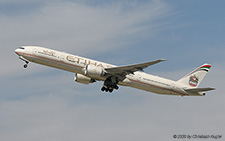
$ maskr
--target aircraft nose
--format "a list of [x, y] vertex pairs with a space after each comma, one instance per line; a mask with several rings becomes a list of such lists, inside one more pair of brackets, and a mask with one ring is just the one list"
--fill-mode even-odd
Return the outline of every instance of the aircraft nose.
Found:
[[17, 55], [19, 51], [19, 49], [16, 49], [15, 52]]

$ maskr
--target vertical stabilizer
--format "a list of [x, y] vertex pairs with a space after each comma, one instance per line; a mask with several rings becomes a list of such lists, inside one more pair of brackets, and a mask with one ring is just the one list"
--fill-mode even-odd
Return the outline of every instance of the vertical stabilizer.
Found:
[[205, 64], [201, 66], [185, 76], [179, 80], [177, 82], [182, 84], [186, 86], [186, 87], [197, 88], [207, 73], [211, 67], [211, 65], [207, 64]]

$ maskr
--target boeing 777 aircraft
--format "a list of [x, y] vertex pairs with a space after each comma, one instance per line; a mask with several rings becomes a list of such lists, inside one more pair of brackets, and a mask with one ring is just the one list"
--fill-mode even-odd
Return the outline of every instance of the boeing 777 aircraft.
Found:
[[214, 88], [198, 88], [199, 85], [208, 71], [212, 65], [206, 64], [199, 67], [179, 80], [175, 81], [144, 73], [142, 70], [150, 66], [166, 60], [161, 59], [149, 62], [131, 65], [123, 66], [117, 66], [86, 58], [46, 48], [35, 46], [22, 46], [15, 50], [15, 52], [21, 60], [25, 61], [24, 68], [27, 68], [29, 62], [32, 62], [56, 68], [64, 70], [75, 73], [74, 80], [80, 83], [87, 84], [92, 83], [98, 81], [104, 81], [103, 87], [101, 89], [102, 91], [111, 92], [115, 89], [116, 90], [119, 88], [118, 85], [127, 86], [151, 92], [159, 94], [171, 95], [190, 96], [204, 96], [206, 91], [214, 90]]

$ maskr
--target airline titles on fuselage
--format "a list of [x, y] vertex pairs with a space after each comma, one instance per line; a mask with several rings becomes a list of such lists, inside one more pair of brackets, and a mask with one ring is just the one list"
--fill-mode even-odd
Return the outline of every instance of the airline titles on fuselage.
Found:
[[113, 67], [111, 65], [103, 64], [99, 62], [93, 61], [87, 59], [72, 55], [68, 55], [66, 58], [68, 61], [73, 63], [80, 64], [84, 64], [85, 66], [88, 65], [93, 65], [99, 67], [105, 68], [106, 66], [106, 68], [111, 67]]
[[[66, 60], [72, 63], [78, 64], [82, 64], [86, 66], [87, 65], [93, 65], [99, 67], [105, 68], [114, 67], [111, 65], [105, 64], [95, 61], [94, 61], [87, 59], [77, 56], [72, 55], [68, 54], [70, 55], [66, 55]], [[58, 58], [60, 57], [56, 55], [58, 54], [54, 51], [44, 50], [42, 51], [38, 51], [39, 54], [47, 55], [48, 56], [57, 58], [55, 57], [59, 57]]]

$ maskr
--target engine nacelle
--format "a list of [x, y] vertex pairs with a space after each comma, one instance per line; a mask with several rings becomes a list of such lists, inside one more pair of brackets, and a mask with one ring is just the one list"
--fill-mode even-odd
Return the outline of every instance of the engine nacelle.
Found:
[[81, 74], [76, 74], [75, 72], [74, 81], [84, 84], [94, 83], [96, 81], [93, 79], [88, 77]]
[[93, 65], [87, 65], [85, 69], [84, 75], [85, 73], [85, 75], [93, 78], [97, 78], [103, 76], [105, 73], [104, 68], [95, 66]]

